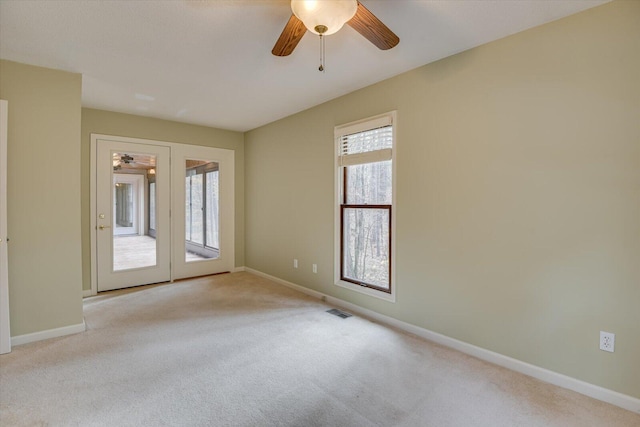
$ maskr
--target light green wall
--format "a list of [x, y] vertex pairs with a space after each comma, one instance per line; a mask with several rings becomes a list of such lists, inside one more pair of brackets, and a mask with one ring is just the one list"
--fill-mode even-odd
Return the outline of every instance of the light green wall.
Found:
[[8, 127], [8, 210], [10, 319], [12, 337], [82, 323], [82, 281], [80, 218], [80, 131], [81, 109], [81, 75], [1, 60], [0, 65], [0, 98], [9, 100]]
[[[585, 381], [640, 398], [640, 77], [640, 2], [614, 2], [441, 60], [247, 133], [245, 137], [246, 163], [246, 266], [469, 343]], [[333, 286], [334, 126], [397, 109], [397, 303], [390, 303]], [[598, 350], [599, 330], [616, 333], [616, 351], [612, 354]], [[298, 271], [291, 268], [294, 256], [301, 262]], [[318, 263], [318, 275], [311, 272], [311, 263]]]
[[87, 290], [91, 288], [90, 243], [90, 145], [92, 133], [131, 137], [228, 149], [235, 150], [235, 266], [244, 266], [244, 137], [242, 133], [164, 120], [87, 108], [82, 108], [82, 147], [81, 151], [82, 203], [82, 241], [83, 289]]

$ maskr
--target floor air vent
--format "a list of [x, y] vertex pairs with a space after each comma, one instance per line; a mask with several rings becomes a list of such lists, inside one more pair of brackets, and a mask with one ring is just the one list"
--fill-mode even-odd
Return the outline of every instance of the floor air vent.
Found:
[[352, 316], [352, 314], [342, 311], [338, 309], [331, 309], [326, 311], [329, 313], [345, 319]]

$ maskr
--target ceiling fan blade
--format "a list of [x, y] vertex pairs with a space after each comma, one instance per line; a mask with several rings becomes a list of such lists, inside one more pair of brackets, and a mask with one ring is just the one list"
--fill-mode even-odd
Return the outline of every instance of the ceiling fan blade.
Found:
[[302, 21], [292, 14], [289, 20], [272, 50], [272, 54], [276, 56], [287, 56], [291, 54], [307, 30]]
[[358, 1], [358, 8], [355, 16], [347, 23], [354, 29], [380, 49], [385, 50], [391, 49], [399, 43], [399, 37], [394, 33], [371, 12]]

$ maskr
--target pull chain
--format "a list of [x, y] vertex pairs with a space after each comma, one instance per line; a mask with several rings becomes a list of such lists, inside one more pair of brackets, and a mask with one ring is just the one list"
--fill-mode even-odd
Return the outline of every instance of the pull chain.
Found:
[[324, 73], [325, 55], [325, 43], [324, 38], [322, 34], [319, 35], [320, 39], [320, 52], [321, 50], [320, 58], [320, 62], [319, 71]]
[[323, 35], [328, 29], [326, 26], [322, 25], [318, 25], [314, 28], [319, 35], [320, 39], [320, 52], [321, 50], [320, 58], [320, 62], [319, 71], [324, 73], [325, 57], [325, 44]]

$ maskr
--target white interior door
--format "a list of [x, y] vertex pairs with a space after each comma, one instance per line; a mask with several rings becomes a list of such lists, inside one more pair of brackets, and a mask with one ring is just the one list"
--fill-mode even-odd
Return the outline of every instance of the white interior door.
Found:
[[8, 277], [8, 270], [7, 223], [6, 219], [7, 215], [6, 183], [7, 173], [7, 134], [8, 102], [5, 100], [0, 100], [0, 355], [11, 351], [10, 323], [9, 308]]
[[[97, 140], [96, 155], [96, 227], [97, 291], [103, 291], [147, 284], [165, 282], [171, 280], [170, 261], [170, 147], [106, 140]], [[133, 190], [140, 180], [145, 183], [153, 182], [153, 191]], [[141, 224], [153, 221], [153, 232]], [[121, 178], [125, 175], [131, 175], [130, 179]]]

